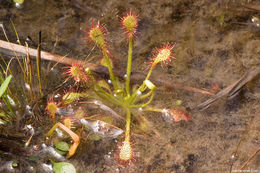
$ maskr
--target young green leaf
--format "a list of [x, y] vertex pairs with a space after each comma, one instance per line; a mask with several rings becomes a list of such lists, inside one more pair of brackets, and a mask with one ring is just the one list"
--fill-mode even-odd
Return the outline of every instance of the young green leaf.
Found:
[[65, 162], [59, 162], [57, 163], [53, 163], [53, 169], [54, 173], [76, 173], [76, 169], [75, 168], [71, 163]]
[[5, 92], [7, 89], [12, 77], [12, 75], [9, 75], [1, 85], [0, 90], [0, 97], [2, 97], [2, 96]]
[[62, 141], [55, 144], [55, 149], [58, 153], [62, 155], [66, 155], [68, 153], [69, 149], [69, 144], [65, 142]]
[[68, 143], [62, 141], [60, 142], [59, 142], [55, 144], [55, 148], [62, 151], [69, 151], [69, 147]]

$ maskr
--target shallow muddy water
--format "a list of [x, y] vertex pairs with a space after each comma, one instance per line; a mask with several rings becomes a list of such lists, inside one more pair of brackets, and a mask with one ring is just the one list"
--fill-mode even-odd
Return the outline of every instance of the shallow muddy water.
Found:
[[[23, 45], [26, 38], [30, 47], [37, 48], [39, 30], [42, 34], [42, 50], [63, 56], [72, 57], [76, 59], [99, 63], [102, 53], [91, 43], [87, 39], [86, 35], [92, 21], [99, 20], [108, 29], [107, 40], [116, 68], [122, 70], [126, 68], [128, 44], [120, 23], [120, 18], [131, 9], [138, 13], [139, 20], [138, 31], [134, 39], [133, 60], [133, 71], [147, 74], [145, 63], [152, 55], [153, 48], [169, 43], [176, 43], [174, 50], [175, 59], [171, 62], [167, 68], [156, 67], [152, 75], [155, 80], [166, 81], [181, 86], [173, 88], [157, 85], [158, 89], [151, 106], [161, 108], [174, 108], [182, 101], [181, 108], [186, 110], [190, 117], [190, 121], [170, 122], [159, 113], [148, 113], [143, 116], [150, 122], [150, 129], [144, 132], [140, 131], [133, 123], [133, 133], [135, 160], [131, 165], [125, 167], [119, 164], [116, 157], [118, 143], [122, 141], [123, 137], [111, 138], [104, 137], [98, 140], [90, 140], [88, 132], [83, 132], [81, 142], [74, 156], [69, 159], [56, 157], [50, 153], [51, 145], [44, 136], [52, 126], [53, 122], [47, 115], [45, 109], [46, 98], [35, 111], [33, 115], [22, 109], [29, 103], [25, 100], [19, 113], [19, 119], [10, 125], [1, 126], [0, 137], [1, 146], [0, 155], [0, 172], [49, 172], [50, 159], [57, 161], [64, 161], [72, 163], [78, 172], [91, 172], [99, 173], [103, 172], [172, 173], [206, 173], [239, 172], [241, 167], [253, 153], [260, 149], [260, 86], [259, 73], [253, 79], [248, 81], [233, 97], [222, 97], [205, 109], [197, 109], [197, 106], [213, 96], [194, 91], [186, 87], [192, 87], [205, 90], [215, 94], [234, 83], [246, 73], [260, 67], [260, 2], [256, 0], [224, 1], [185, 0], [139, 1], [101, 1], [61, 0], [57, 1], [47, 0], [26, 0], [19, 9], [11, 1], [0, 0], [0, 20], [4, 27], [11, 42], [18, 43], [10, 20], [14, 23], [17, 32]], [[43, 89], [50, 97], [52, 89], [64, 81], [64, 65], [60, 64], [50, 71], [56, 62], [44, 61], [42, 65], [44, 78]], [[243, 170], [251, 172], [260, 172], [260, 154], [259, 151]], [[27, 148], [23, 147], [30, 137], [30, 133], [24, 129], [26, 124], [31, 124], [36, 132]], [[100, 111], [98, 107], [85, 107], [89, 114], [95, 114]], [[15, 69], [15, 80], [21, 83], [19, 69]], [[14, 70], [18, 63], [14, 61], [11, 66]], [[11, 58], [6, 54], [0, 52], [5, 59]], [[124, 123], [118, 123], [119, 128], [124, 129]], [[6, 40], [1, 29], [0, 38]], [[12, 166], [12, 162], [17, 162], [19, 166]], [[77, 110], [77, 104], [72, 108]]]

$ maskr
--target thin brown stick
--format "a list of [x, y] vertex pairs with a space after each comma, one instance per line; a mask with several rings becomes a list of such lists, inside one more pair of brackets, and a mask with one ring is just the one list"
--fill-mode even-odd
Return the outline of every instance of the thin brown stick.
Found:
[[229, 98], [231, 98], [238, 93], [243, 86], [250, 81], [260, 74], [260, 68], [258, 67], [255, 68], [249, 71], [245, 74], [238, 80], [233, 83], [225, 88], [219, 92], [217, 94], [215, 97], [209, 99], [202, 103], [197, 106], [197, 108], [202, 110], [207, 108], [213, 103], [219, 99], [225, 96], [226, 96]]
[[36, 59], [37, 69], [38, 81], [39, 85], [39, 89], [41, 96], [43, 95], [42, 92], [41, 77], [41, 30], [39, 33], [39, 41], [37, 49], [38, 54], [37, 52], [37, 56]]
[[[80, 64], [88, 67], [92, 70], [94, 70], [95, 69], [97, 65], [90, 63], [86, 63], [82, 61], [71, 58], [69, 58], [53, 54], [43, 51], [41, 51], [41, 57], [46, 60], [58, 62], [64, 64]], [[24, 54], [26, 55], [27, 49], [23, 46], [12, 43], [1, 40], [0, 41], [0, 47], [9, 50], [14, 50], [19, 53]], [[28, 51], [31, 56], [37, 57], [38, 52], [37, 50], [32, 48], [28, 48]]]
[[[242, 136], [239, 141], [236, 147], [235, 152], [231, 155], [236, 156], [237, 156], [238, 150], [243, 140], [249, 132], [250, 129], [253, 124], [254, 120], [255, 122], [256, 117], [260, 116], [260, 114], [256, 114], [258, 115], [255, 115], [245, 128], [245, 131], [244, 131]], [[232, 172], [233, 164], [235, 162], [231, 163], [229, 173], [230, 173]], [[242, 166], [241, 169], [243, 169]]]
[[259, 6], [255, 5], [250, 5], [252, 6], [248, 5], [241, 5], [241, 7], [254, 11], [260, 11], [260, 6], [258, 5]]
[[260, 146], [249, 158], [242, 166], [240, 169], [240, 170], [244, 169], [247, 165], [255, 156], [259, 151], [260, 153]]

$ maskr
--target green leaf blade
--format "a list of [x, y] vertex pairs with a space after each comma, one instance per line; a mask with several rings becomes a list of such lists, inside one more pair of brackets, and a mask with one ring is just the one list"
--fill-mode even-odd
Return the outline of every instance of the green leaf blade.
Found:
[[12, 75], [9, 75], [1, 85], [0, 90], [0, 96], [1, 98], [3, 94], [4, 94], [8, 87], [12, 77]]
[[75, 168], [71, 163], [65, 162], [57, 162], [59, 163], [54, 163], [53, 165], [53, 169], [54, 173], [76, 173], [76, 169]]

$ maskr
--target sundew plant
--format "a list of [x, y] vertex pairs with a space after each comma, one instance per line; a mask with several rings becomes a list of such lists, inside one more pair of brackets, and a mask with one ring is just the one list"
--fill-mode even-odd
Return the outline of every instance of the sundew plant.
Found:
[[[133, 160], [134, 154], [131, 137], [131, 128], [132, 120], [136, 118], [135, 115], [136, 110], [141, 111], [149, 111], [160, 112], [169, 119], [175, 122], [182, 120], [188, 121], [189, 118], [185, 111], [178, 109], [161, 109], [150, 106], [150, 104], [154, 98], [156, 87], [150, 79], [152, 72], [157, 65], [166, 66], [173, 58], [174, 60], [173, 50], [176, 44], [172, 44], [168, 43], [155, 50], [148, 63], [147, 70], [148, 71], [147, 75], [141, 84], [137, 87], [131, 87], [131, 78], [133, 50], [133, 42], [136, 37], [138, 22], [138, 15], [131, 11], [121, 18], [121, 24], [126, 34], [129, 46], [128, 47], [128, 52], [126, 72], [124, 81], [120, 81], [113, 71], [113, 63], [111, 58], [111, 54], [108, 48], [106, 37], [107, 32], [104, 25], [100, 24], [100, 22], [93, 22], [88, 32], [88, 38], [98, 46], [103, 55], [102, 64], [108, 68], [109, 78], [107, 81], [101, 80], [97, 80], [93, 71], [87, 67], [86, 68], [79, 64], [73, 64], [66, 70], [65, 74], [74, 80], [77, 89], [80, 84], [81, 88], [86, 88], [86, 91], [77, 92], [76, 90], [67, 92], [62, 98], [60, 103], [50, 100], [48, 103], [46, 108], [52, 118], [55, 119], [55, 115], [58, 111], [60, 107], [65, 107], [83, 98], [90, 98], [95, 99], [94, 103], [98, 104], [102, 104], [103, 108], [107, 105], [113, 105], [121, 109], [121, 115], [118, 117], [125, 122], [124, 136], [124, 139], [122, 143], [119, 147], [118, 158], [121, 164], [129, 164]], [[59, 127], [66, 131], [73, 139], [75, 143], [71, 146], [67, 157], [71, 157], [75, 152], [80, 140], [78, 135], [71, 131], [71, 121], [68, 117], [63, 123], [57, 123], [46, 136], [50, 136], [55, 128]], [[77, 112], [77, 119], [84, 125], [89, 126], [88, 118], [84, 117], [85, 116]], [[108, 128], [107, 122], [105, 125], [98, 121], [100, 126], [99, 129], [104, 129]], [[118, 128], [111, 124], [110, 123], [109, 128]]]

